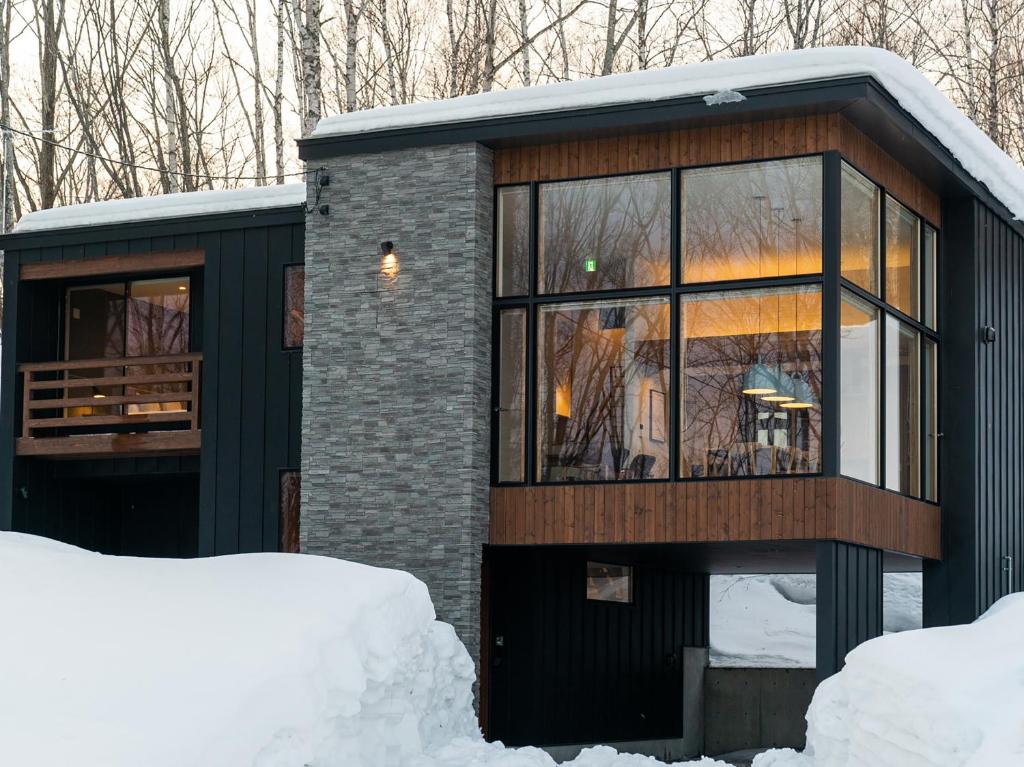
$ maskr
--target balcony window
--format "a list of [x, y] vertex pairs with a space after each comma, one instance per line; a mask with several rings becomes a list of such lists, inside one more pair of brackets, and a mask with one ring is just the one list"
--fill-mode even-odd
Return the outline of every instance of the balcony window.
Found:
[[844, 163], [842, 167], [841, 184], [841, 273], [843, 278], [875, 295], [879, 295], [880, 208], [881, 194], [878, 186]]
[[541, 184], [539, 195], [539, 254], [540, 292], [545, 294], [632, 288], [668, 285], [670, 281], [671, 186], [669, 172]]
[[525, 458], [526, 343], [526, 309], [518, 308], [501, 312], [499, 322], [500, 381], [497, 424], [498, 438], [498, 482], [522, 482], [525, 478], [524, 462]]
[[668, 476], [668, 420], [670, 305], [667, 298], [544, 305], [539, 310], [537, 394], [538, 398], [538, 480], [543, 481], [568, 481], [664, 478]]
[[816, 287], [721, 292], [683, 296], [681, 311], [681, 418], [682, 438], [680, 475], [690, 477], [708, 477], [811, 473], [818, 471], [821, 423], [821, 339], [822, 315], [821, 290]]
[[283, 345], [285, 349], [294, 349], [301, 348], [304, 342], [304, 264], [293, 264], [285, 267], [284, 276], [284, 292]]
[[840, 470], [842, 474], [876, 485], [879, 479], [879, 356], [880, 310], [871, 304], [844, 291], [841, 308], [840, 359]]
[[820, 157], [798, 159], [689, 170], [682, 172], [682, 274], [684, 283], [694, 283], [820, 273], [822, 266], [822, 169]]
[[919, 310], [919, 239], [920, 235], [919, 218], [891, 197], [886, 197], [885, 253], [885, 270], [886, 274], [885, 299], [887, 303], [914, 319], [920, 319]]
[[530, 186], [501, 187], [497, 192], [496, 253], [498, 267], [496, 273], [496, 294], [502, 297], [528, 294], [529, 256]]
[[920, 496], [920, 411], [921, 396], [920, 379], [920, 334], [909, 325], [889, 315], [886, 319], [885, 357], [885, 429], [886, 439], [885, 482], [888, 489], [915, 496]]

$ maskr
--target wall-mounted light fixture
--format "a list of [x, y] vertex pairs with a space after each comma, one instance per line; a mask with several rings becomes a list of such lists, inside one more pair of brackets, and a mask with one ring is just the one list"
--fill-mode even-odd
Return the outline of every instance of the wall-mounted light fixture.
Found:
[[380, 243], [380, 253], [381, 257], [380, 268], [380, 275], [386, 282], [394, 282], [397, 278], [399, 271], [399, 262], [393, 241], [384, 241]]

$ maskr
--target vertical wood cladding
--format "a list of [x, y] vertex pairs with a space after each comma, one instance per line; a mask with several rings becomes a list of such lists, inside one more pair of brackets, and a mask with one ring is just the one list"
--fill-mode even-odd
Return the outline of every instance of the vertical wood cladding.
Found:
[[940, 514], [939, 507], [844, 478], [808, 477], [783, 478], [643, 483], [623, 483], [491, 488], [491, 544], [562, 544], [837, 539], [930, 558], [941, 557]]
[[855, 165], [887, 187], [892, 195], [936, 225], [941, 223], [940, 199], [899, 162], [879, 147], [839, 114], [830, 113], [809, 116], [662, 131], [504, 148], [495, 152], [495, 184], [504, 184], [561, 179], [765, 159], [838, 150]]
[[[280, 470], [299, 466], [302, 372], [301, 351], [282, 351], [283, 265], [303, 261], [304, 230], [301, 212], [291, 217], [278, 215], [273, 225], [260, 225], [260, 216], [229, 221], [219, 230], [206, 224], [188, 232], [181, 222], [154, 222], [146, 237], [129, 237], [117, 226], [110, 226], [81, 243], [7, 252], [5, 262], [6, 321], [0, 415], [0, 529], [28, 530], [101, 547], [91, 515], [77, 512], [93, 493], [62, 469], [58, 475], [50, 462], [14, 457], [14, 441], [19, 415], [13, 404], [20, 401], [22, 387], [15, 373], [15, 363], [56, 360], [62, 358], [61, 315], [66, 281], [42, 279], [19, 283], [16, 278], [22, 266], [69, 263], [89, 259], [203, 251], [205, 267], [188, 270], [192, 277], [191, 347], [204, 355], [202, 385], [202, 446], [199, 456], [179, 465], [183, 486], [196, 481], [197, 493], [179, 496], [179, 505], [193, 506], [192, 539], [182, 551], [203, 555], [278, 549]], [[169, 469], [157, 459], [70, 462], [111, 474], [110, 483], [127, 483], [134, 477], [164, 475]], [[101, 282], [102, 276], [85, 278], [87, 282]]]
[[708, 646], [708, 576], [647, 565], [633, 565], [634, 601], [629, 605], [586, 600], [586, 555], [571, 548], [547, 548], [488, 549], [490, 621], [488, 631], [488, 736], [511, 745], [549, 745], [682, 737], [683, 648]]
[[883, 570], [883, 558], [881, 550], [835, 541], [820, 541], [817, 545], [817, 561], [816, 664], [819, 681], [841, 670], [847, 653], [861, 643], [881, 635], [883, 628], [882, 580]]

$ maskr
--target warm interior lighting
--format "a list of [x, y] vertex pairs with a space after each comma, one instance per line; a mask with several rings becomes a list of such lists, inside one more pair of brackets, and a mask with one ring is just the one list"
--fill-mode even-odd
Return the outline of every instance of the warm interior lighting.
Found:
[[558, 384], [555, 389], [555, 412], [558, 417], [571, 418], [571, 390], [567, 384]]
[[742, 393], [748, 395], [767, 395], [774, 394], [777, 390], [778, 385], [775, 373], [769, 368], [761, 362], [759, 362], [749, 370], [744, 377]]
[[399, 270], [399, 263], [393, 242], [389, 241], [384, 241], [380, 243], [381, 260], [380, 273], [383, 278], [389, 281], [394, 281], [397, 277]]
[[813, 407], [812, 403], [801, 402], [797, 402], [785, 402], [780, 404], [780, 407], [784, 408], [793, 409], [807, 409]]
[[94, 399], [102, 399], [106, 398], [106, 395], [101, 393], [97, 393], [92, 395]]
[[762, 400], [767, 402], [790, 403], [795, 399], [794, 397], [778, 393], [761, 397]]
[[182, 292], [184, 292], [188, 290], [187, 286], [183, 285], [179, 285], [177, 289]]

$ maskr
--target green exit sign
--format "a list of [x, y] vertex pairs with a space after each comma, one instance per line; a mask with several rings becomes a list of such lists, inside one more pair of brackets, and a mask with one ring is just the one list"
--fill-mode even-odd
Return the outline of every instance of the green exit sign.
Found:
[[585, 260], [585, 272], [595, 272], [597, 268], [597, 262], [595, 258], [589, 258]]

